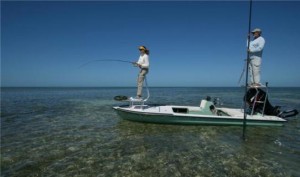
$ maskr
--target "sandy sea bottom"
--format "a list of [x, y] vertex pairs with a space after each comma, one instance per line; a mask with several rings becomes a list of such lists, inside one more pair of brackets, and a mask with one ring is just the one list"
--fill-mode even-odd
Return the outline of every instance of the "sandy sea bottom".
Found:
[[[252, 176], [264, 176], [277, 177], [300, 176], [299, 168], [300, 160], [300, 126], [299, 116], [292, 118], [282, 127], [247, 127], [246, 132], [247, 141], [242, 141], [242, 127], [222, 126], [193, 126], [148, 124], [132, 122], [120, 119], [111, 107], [120, 104], [112, 99], [116, 95], [134, 95], [136, 88], [2, 88], [1, 99], [1, 176], [157, 176], [239, 176], [243, 177]], [[151, 95], [150, 103], [186, 105], [199, 105], [199, 101], [208, 95], [221, 98], [223, 104], [232, 107], [242, 107], [243, 88], [151, 88]], [[272, 104], [300, 109], [300, 88], [270, 88], [270, 100]]]

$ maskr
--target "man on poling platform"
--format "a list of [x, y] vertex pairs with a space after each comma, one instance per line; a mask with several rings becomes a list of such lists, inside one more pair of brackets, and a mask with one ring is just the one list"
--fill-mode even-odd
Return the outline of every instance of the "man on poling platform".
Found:
[[261, 86], [260, 79], [260, 71], [262, 59], [262, 55], [265, 43], [265, 39], [261, 36], [262, 32], [261, 29], [257, 28], [256, 28], [251, 32], [253, 36], [253, 40], [251, 41], [250, 42], [248, 52], [249, 52], [250, 66], [250, 72], [252, 76], [251, 79], [252, 79], [252, 83], [251, 86]]

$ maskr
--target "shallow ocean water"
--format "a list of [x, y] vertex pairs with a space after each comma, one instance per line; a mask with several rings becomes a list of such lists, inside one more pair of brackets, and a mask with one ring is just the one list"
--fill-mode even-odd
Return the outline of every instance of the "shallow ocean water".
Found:
[[[194, 126], [168, 125], [139, 123], [123, 120], [113, 111], [112, 106], [120, 104], [112, 99], [117, 95], [134, 95], [137, 88], [2, 88], [1, 93], [1, 176], [157, 176], [239, 176], [243, 177], [252, 176], [280, 176], [284, 177], [293, 176], [300, 176], [300, 115], [292, 118], [282, 127], [247, 127], [246, 132], [247, 141], [242, 141], [242, 127], [230, 126]], [[151, 94], [150, 103], [184, 105], [199, 105], [201, 99], [207, 96], [219, 97], [224, 105], [231, 107], [242, 107], [243, 88], [150, 88]], [[300, 109], [300, 88], [270, 88], [270, 102], [275, 105]]]

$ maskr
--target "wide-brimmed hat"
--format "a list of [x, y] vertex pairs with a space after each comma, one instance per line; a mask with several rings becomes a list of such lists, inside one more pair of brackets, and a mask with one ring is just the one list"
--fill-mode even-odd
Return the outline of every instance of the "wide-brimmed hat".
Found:
[[257, 28], [256, 27], [253, 31], [252, 29], [252, 33], [258, 32], [261, 33], [262, 32], [261, 29]]

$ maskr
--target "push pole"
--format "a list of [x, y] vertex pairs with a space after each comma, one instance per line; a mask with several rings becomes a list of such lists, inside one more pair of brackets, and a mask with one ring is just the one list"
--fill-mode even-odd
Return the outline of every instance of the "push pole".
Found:
[[250, 60], [249, 55], [250, 39], [251, 24], [252, 10], [252, 0], [250, 0], [249, 7], [250, 5], [249, 12], [249, 19], [248, 23], [249, 21], [248, 28], [248, 37], [247, 52], [246, 67], [246, 71], [245, 88], [244, 105], [244, 112], [243, 129], [243, 134], [242, 136], [243, 140], [246, 140], [245, 136], [246, 130], [246, 121], [247, 115], [246, 111], [247, 107], [247, 99], [246, 97], [248, 84], [248, 80], [249, 64]]

